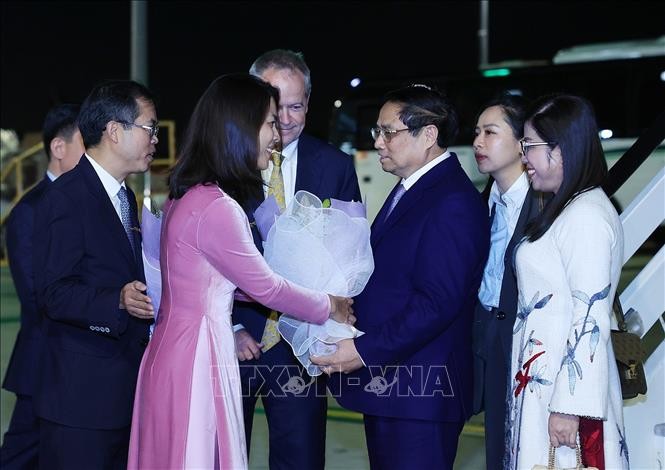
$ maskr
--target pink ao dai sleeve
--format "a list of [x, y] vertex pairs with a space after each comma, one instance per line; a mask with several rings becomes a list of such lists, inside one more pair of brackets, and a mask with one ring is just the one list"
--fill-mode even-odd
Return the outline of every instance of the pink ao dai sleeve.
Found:
[[294, 284], [272, 271], [254, 244], [247, 218], [237, 202], [225, 195], [213, 201], [203, 212], [197, 233], [198, 247], [210, 263], [223, 275], [254, 300], [274, 310], [285, 313], [305, 321], [321, 324], [327, 320], [331, 309], [330, 300], [326, 293], [316, 291]]

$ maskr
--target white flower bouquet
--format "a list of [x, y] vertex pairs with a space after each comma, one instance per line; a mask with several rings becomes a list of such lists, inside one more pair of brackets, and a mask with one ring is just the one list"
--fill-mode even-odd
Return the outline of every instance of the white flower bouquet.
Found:
[[[307, 191], [298, 191], [283, 213], [279, 214], [274, 198], [268, 198], [254, 213], [257, 226], [264, 239], [264, 257], [273, 270], [287, 279], [302, 286], [340, 296], [351, 297], [358, 295], [364, 288], [374, 268], [370, 239], [370, 228], [366, 216], [366, 208], [361, 202], [346, 202], [333, 199], [323, 201]], [[330, 319], [322, 325], [311, 324], [282, 314], [278, 324], [278, 329], [283, 338], [290, 344], [296, 356], [312, 377], [322, 374], [320, 368], [310, 362], [310, 355], [318, 356], [332, 354], [338, 341], [359, 336], [364, 334], [350, 325], [340, 323]]]

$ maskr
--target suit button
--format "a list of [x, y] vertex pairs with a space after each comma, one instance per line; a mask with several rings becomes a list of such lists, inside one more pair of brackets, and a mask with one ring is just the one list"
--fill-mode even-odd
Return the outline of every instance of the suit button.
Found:
[[496, 316], [498, 320], [502, 320], [505, 319], [506, 315], [504, 311], [499, 310], [496, 312]]

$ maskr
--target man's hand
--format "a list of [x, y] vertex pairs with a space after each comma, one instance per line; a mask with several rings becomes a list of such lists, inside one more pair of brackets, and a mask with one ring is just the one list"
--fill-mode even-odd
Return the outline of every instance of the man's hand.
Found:
[[331, 295], [329, 294], [331, 305], [331, 309], [330, 318], [341, 323], [347, 323], [351, 325], [355, 324], [356, 318], [353, 314], [352, 304], [354, 303], [353, 299], [349, 298]]
[[551, 444], [554, 448], [564, 445], [573, 448], [575, 448], [577, 444], [577, 437], [579, 425], [579, 417], [577, 416], [552, 412], [549, 417], [548, 426], [548, 430]]
[[261, 355], [261, 350], [262, 344], [256, 342], [254, 338], [244, 329], [241, 329], [235, 332], [235, 337], [236, 351], [239, 361], [244, 361], [254, 359], [259, 359]]
[[154, 310], [151, 299], [145, 294], [147, 287], [145, 284], [139, 281], [132, 281], [123, 287], [120, 294], [119, 309], [126, 309], [129, 314], [140, 319], [150, 319], [154, 318]]
[[334, 354], [326, 356], [311, 356], [310, 358], [313, 363], [321, 367], [322, 371], [328, 375], [334, 372], [342, 372], [347, 373], [352, 372], [363, 367], [363, 363], [356, 349], [355, 344], [353, 339], [345, 339], [336, 343], [338, 348]]

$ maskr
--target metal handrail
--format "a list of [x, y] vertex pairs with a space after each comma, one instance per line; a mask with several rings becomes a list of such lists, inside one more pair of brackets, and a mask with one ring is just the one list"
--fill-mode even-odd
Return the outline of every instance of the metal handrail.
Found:
[[658, 116], [653, 124], [644, 132], [612, 167], [609, 171], [607, 180], [603, 186], [604, 190], [608, 196], [612, 196], [633, 174], [637, 169], [649, 156], [665, 139], [665, 111]]
[[[43, 143], [37, 143], [15, 157], [5, 166], [0, 173], [0, 182], [6, 181], [12, 173], [15, 173], [16, 179], [16, 192], [11, 202], [11, 208], [18, 202], [25, 192], [29, 191], [36, 183], [36, 182], [25, 188], [24, 185], [22, 168], [25, 161], [35, 155], [43, 149]], [[0, 219], [0, 226], [6, 218], [9, 211]]]
[[12, 158], [8, 165], [5, 166], [0, 173], [0, 181], [4, 181], [8, 176], [12, 170], [22, 164], [24, 160], [35, 154], [39, 151], [43, 149], [43, 143], [39, 142], [18, 155]]

